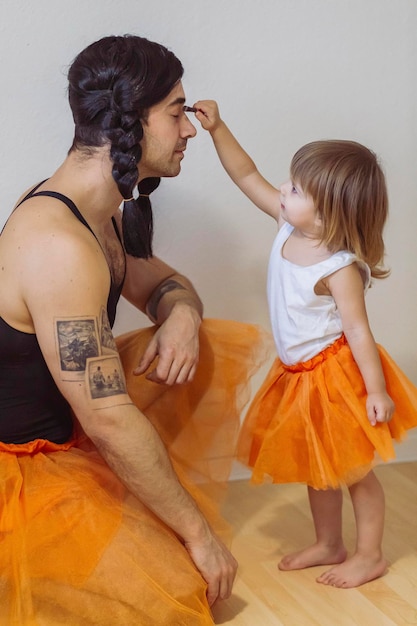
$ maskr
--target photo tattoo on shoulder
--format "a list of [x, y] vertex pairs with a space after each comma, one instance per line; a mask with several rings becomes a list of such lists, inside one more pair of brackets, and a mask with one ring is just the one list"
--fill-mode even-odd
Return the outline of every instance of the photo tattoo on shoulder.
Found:
[[147, 305], [147, 312], [155, 321], [157, 318], [157, 311], [159, 303], [163, 296], [167, 293], [174, 290], [185, 290], [186, 288], [174, 279], [168, 279], [163, 282], [155, 289], [150, 298]]

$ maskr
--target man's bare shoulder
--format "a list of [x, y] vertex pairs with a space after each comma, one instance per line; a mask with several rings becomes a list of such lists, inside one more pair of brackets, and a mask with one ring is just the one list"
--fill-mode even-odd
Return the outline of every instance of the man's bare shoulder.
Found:
[[64, 288], [68, 294], [87, 289], [91, 289], [94, 284], [102, 292], [108, 291], [109, 273], [105, 258], [98, 242], [90, 231], [63, 205], [54, 199], [32, 198], [16, 209], [8, 221], [0, 239], [0, 266], [2, 270], [0, 280], [0, 294], [3, 288], [11, 289], [17, 302], [20, 298], [27, 302], [41, 294], [46, 299], [49, 292], [61, 293]]
[[9, 217], [4, 228], [4, 235], [9, 236], [18, 228], [19, 235], [41, 233], [62, 233], [71, 231], [73, 229], [81, 231], [88, 230], [62, 201], [52, 197], [36, 196], [24, 201], [21, 205], [17, 205]]
[[[100, 251], [100, 246], [92, 233], [68, 208], [65, 204], [55, 198], [43, 197], [35, 197], [29, 199], [15, 209], [7, 221], [0, 239], [0, 255], [2, 250], [7, 250], [8, 258], [17, 258], [32, 259], [36, 264], [51, 260], [55, 254], [63, 261], [68, 255], [68, 260], [77, 262], [77, 257], [84, 254], [93, 255]], [[79, 253], [74, 256], [74, 252]]]

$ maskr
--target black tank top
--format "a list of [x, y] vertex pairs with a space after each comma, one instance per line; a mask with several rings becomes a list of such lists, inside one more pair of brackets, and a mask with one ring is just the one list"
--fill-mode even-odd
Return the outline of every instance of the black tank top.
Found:
[[[38, 438], [60, 443], [68, 441], [72, 434], [73, 426], [70, 406], [58, 389], [50, 373], [42, 354], [35, 334], [25, 333], [11, 327], [0, 316], [0, 441], [7, 443], [25, 443]], [[40, 182], [19, 204], [34, 196], [50, 196], [64, 202], [76, 217], [94, 234], [92, 230], [72, 201], [64, 195], [50, 191], [36, 192]], [[107, 310], [110, 323], [113, 327], [117, 305], [123, 286], [124, 278], [120, 285], [115, 285], [112, 279], [107, 304]], [[113, 224], [117, 237], [121, 240], [116, 223], [113, 217]]]

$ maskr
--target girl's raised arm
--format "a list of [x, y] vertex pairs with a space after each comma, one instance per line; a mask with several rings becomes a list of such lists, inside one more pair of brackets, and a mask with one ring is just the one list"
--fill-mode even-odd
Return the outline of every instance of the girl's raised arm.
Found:
[[195, 114], [204, 129], [210, 133], [222, 165], [233, 181], [241, 190], [257, 207], [277, 220], [280, 214], [280, 192], [261, 175], [252, 159], [240, 145], [220, 116], [218, 107], [215, 101], [209, 100], [200, 100], [193, 105], [197, 110]]

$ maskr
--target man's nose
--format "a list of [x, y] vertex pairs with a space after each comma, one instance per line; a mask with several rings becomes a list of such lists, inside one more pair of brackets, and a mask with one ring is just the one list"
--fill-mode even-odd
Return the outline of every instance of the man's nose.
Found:
[[184, 114], [183, 119], [181, 130], [181, 136], [184, 138], [190, 138], [194, 137], [197, 133], [197, 131], [194, 125], [192, 124], [187, 115]]

